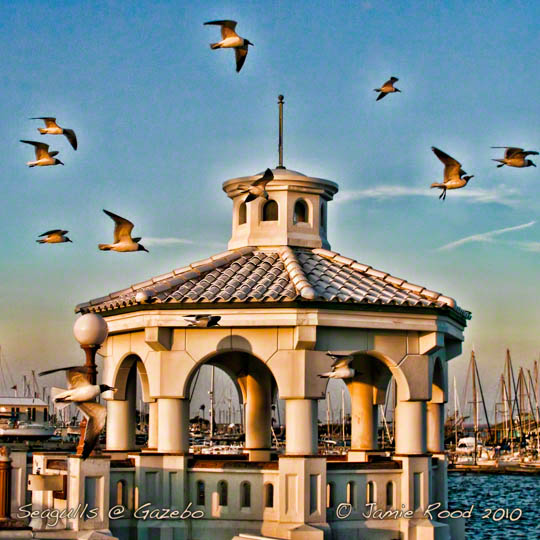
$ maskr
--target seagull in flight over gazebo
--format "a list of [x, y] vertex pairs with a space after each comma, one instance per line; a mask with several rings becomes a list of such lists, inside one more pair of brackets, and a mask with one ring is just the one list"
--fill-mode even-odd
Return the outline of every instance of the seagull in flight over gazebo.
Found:
[[106, 251], [110, 250], [120, 252], [148, 251], [144, 246], [139, 243], [141, 237], [132, 238], [131, 234], [134, 224], [128, 220], [122, 217], [104, 209], [103, 212], [113, 219], [115, 223], [114, 234], [114, 240], [112, 244], [98, 244], [98, 248], [101, 250]]
[[458, 189], [466, 186], [468, 182], [474, 175], [466, 175], [466, 172], [461, 168], [461, 164], [456, 160], [444, 152], [433, 146], [432, 150], [439, 159], [445, 166], [444, 171], [444, 179], [443, 183], [435, 183], [431, 184], [431, 188], [438, 188], [442, 189], [439, 199], [445, 200], [446, 196], [446, 191], [449, 189]]
[[42, 134], [63, 135], [67, 138], [74, 150], [77, 150], [77, 140], [75, 132], [71, 129], [65, 128], [60, 127], [56, 122], [56, 118], [52, 117], [34, 117], [30, 119], [43, 120], [46, 127], [44, 128], [38, 128], [38, 131]]
[[99, 436], [105, 425], [106, 415], [106, 407], [93, 401], [103, 392], [110, 391], [116, 392], [117, 389], [105, 384], [91, 384], [88, 375], [86, 367], [82, 366], [72, 366], [49, 370], [39, 373], [39, 377], [62, 371], [66, 371], [69, 389], [66, 390], [61, 388], [51, 387], [51, 394], [55, 405], [59, 410], [73, 403], [78, 407], [87, 420], [82, 457], [84, 460], [88, 457], [98, 442]]
[[64, 165], [64, 163], [58, 159], [53, 156], [58, 155], [58, 151], [49, 151], [49, 145], [41, 142], [25, 140], [20, 140], [20, 142], [34, 146], [35, 152], [36, 160], [27, 162], [28, 167], [43, 166]]
[[260, 197], [268, 200], [268, 194], [266, 190], [266, 185], [275, 178], [271, 170], [272, 169], [267, 168], [263, 175], [259, 178], [254, 181], [249, 185], [244, 184], [240, 184], [237, 189], [242, 193], [249, 193], [244, 202], [247, 203], [252, 201]]
[[393, 76], [388, 80], [379, 88], [374, 89], [375, 92], [380, 92], [378, 97], [377, 97], [376, 101], [383, 99], [386, 95], [390, 93], [400, 92], [402, 91], [394, 87], [394, 83], [398, 81], [399, 79]]
[[499, 162], [498, 168], [502, 167], [505, 165], [513, 167], [522, 168], [532, 166], [536, 167], [535, 163], [528, 159], [524, 159], [529, 155], [536, 155], [540, 154], [536, 151], [524, 151], [524, 148], [512, 147], [495, 146], [491, 148], [502, 148], [506, 149], [505, 154], [503, 159], [493, 159], [493, 161]]
[[236, 71], [240, 72], [248, 53], [248, 45], [254, 45], [250, 41], [239, 36], [235, 31], [237, 22], [232, 20], [219, 20], [206, 22], [203, 25], [217, 25], [221, 27], [222, 40], [218, 42], [210, 44], [211, 49], [226, 48], [235, 48], [236, 66]]
[[[54, 244], [52, 243], [59, 243], [72, 242], [66, 235], [69, 231], [65, 230], [58, 229], [54, 230], [50, 230], [38, 236], [41, 238], [35, 241], [41, 244], [46, 243]], [[42, 239], [41, 237], [46, 237]]]
[[196, 327], [204, 328], [208, 328], [220, 325], [218, 323], [222, 317], [208, 314], [200, 314], [198, 315], [190, 315], [183, 317], [189, 324], [189, 326]]
[[352, 355], [348, 354], [339, 354], [328, 351], [326, 355], [330, 357], [335, 361], [332, 365], [332, 371], [324, 373], [318, 375], [318, 377], [323, 378], [327, 378], [342, 379], [351, 378], [355, 376], [355, 370], [349, 367], [350, 363], [353, 359]]

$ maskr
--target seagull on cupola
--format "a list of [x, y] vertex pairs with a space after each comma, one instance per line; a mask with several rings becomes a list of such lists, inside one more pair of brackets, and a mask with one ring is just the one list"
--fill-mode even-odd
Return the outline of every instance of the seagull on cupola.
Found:
[[350, 362], [354, 359], [351, 355], [333, 353], [329, 351], [326, 355], [330, 357], [335, 361], [332, 365], [332, 371], [324, 373], [317, 375], [321, 378], [325, 378], [342, 379], [351, 378], [355, 376], [355, 370], [349, 367]]
[[254, 181], [249, 185], [244, 184], [240, 184], [237, 189], [243, 194], [247, 193], [248, 194], [244, 202], [247, 203], [252, 201], [260, 197], [266, 199], [270, 198], [266, 190], [266, 185], [275, 178], [271, 170], [272, 169], [267, 168], [263, 175], [259, 178]]

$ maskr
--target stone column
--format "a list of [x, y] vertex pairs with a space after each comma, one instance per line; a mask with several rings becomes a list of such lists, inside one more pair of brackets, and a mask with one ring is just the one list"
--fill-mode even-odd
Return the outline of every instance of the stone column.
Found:
[[427, 402], [427, 451], [431, 453], [444, 453], [444, 403], [439, 403]]
[[130, 400], [107, 400], [107, 416], [106, 447], [107, 450], [131, 450], [135, 448], [135, 412], [131, 406]]
[[286, 455], [317, 455], [318, 448], [317, 413], [317, 400], [313, 399], [286, 399]]
[[149, 402], [149, 415], [148, 436], [148, 440], [147, 445], [148, 449], [157, 449], [158, 443], [158, 422], [159, 424], [158, 415], [158, 405], [157, 401]]
[[362, 381], [353, 380], [348, 386], [351, 399], [351, 450], [373, 450], [377, 449], [377, 426], [378, 420], [377, 409], [377, 405], [374, 405], [374, 390], [372, 384]]
[[177, 398], [158, 398], [157, 402], [159, 418], [164, 419], [158, 423], [158, 432], [157, 451], [164, 453], [189, 453], [189, 400]]
[[9, 519], [11, 510], [10, 498], [11, 496], [11, 461], [8, 448], [4, 446], [5, 447], [0, 447], [0, 523]]
[[399, 399], [395, 409], [395, 424], [396, 428], [395, 443], [395, 453], [402, 455], [418, 455], [425, 454], [427, 450], [426, 443], [426, 403], [423, 401], [400, 401]]
[[249, 373], [246, 378], [247, 396], [245, 410], [245, 425], [246, 441], [245, 446], [247, 450], [252, 449], [269, 449], [271, 445], [271, 387], [269, 377], [267, 373], [262, 371], [259, 373]]

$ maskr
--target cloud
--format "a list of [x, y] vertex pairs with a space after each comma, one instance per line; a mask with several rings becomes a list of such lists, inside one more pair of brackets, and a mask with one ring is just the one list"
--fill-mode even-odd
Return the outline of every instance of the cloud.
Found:
[[519, 241], [518, 246], [525, 251], [531, 252], [535, 252], [540, 253], [540, 242], [520, 242]]
[[171, 237], [166, 237], [162, 238], [156, 237], [144, 237], [144, 244], [150, 246], [168, 246], [181, 244], [185, 244], [190, 245], [195, 244], [195, 240], [181, 238]]
[[[531, 227], [537, 222], [535, 220], [524, 224], [506, 228], [499, 229], [465, 237], [447, 244], [437, 249], [437, 251], [450, 250], [467, 243], [477, 242], [484, 243], [491, 243], [495, 242], [495, 237], [506, 233]], [[538, 243], [529, 243], [533, 245]]]
[[[385, 200], [395, 199], [405, 197], [413, 197], [417, 196], [428, 197], [434, 197], [435, 193], [427, 187], [411, 187], [400, 185], [382, 185], [377, 187], [355, 190], [343, 190], [335, 201], [339, 204], [366, 199]], [[449, 192], [447, 197], [463, 199], [465, 202], [480, 203], [497, 203], [512, 207], [517, 205], [519, 201], [517, 197], [518, 190], [501, 185], [495, 189], [467, 188]]]

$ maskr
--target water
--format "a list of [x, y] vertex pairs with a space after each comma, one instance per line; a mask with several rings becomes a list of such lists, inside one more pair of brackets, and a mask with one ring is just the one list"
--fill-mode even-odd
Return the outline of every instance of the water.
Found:
[[[449, 506], [451, 510], [468, 510], [474, 505], [471, 517], [466, 519], [466, 538], [473, 540], [484, 539], [488, 540], [540, 539], [540, 476], [514, 475], [452, 474], [448, 478]], [[520, 509], [522, 513], [520, 519], [512, 520], [519, 517], [520, 511], [515, 509]]]

